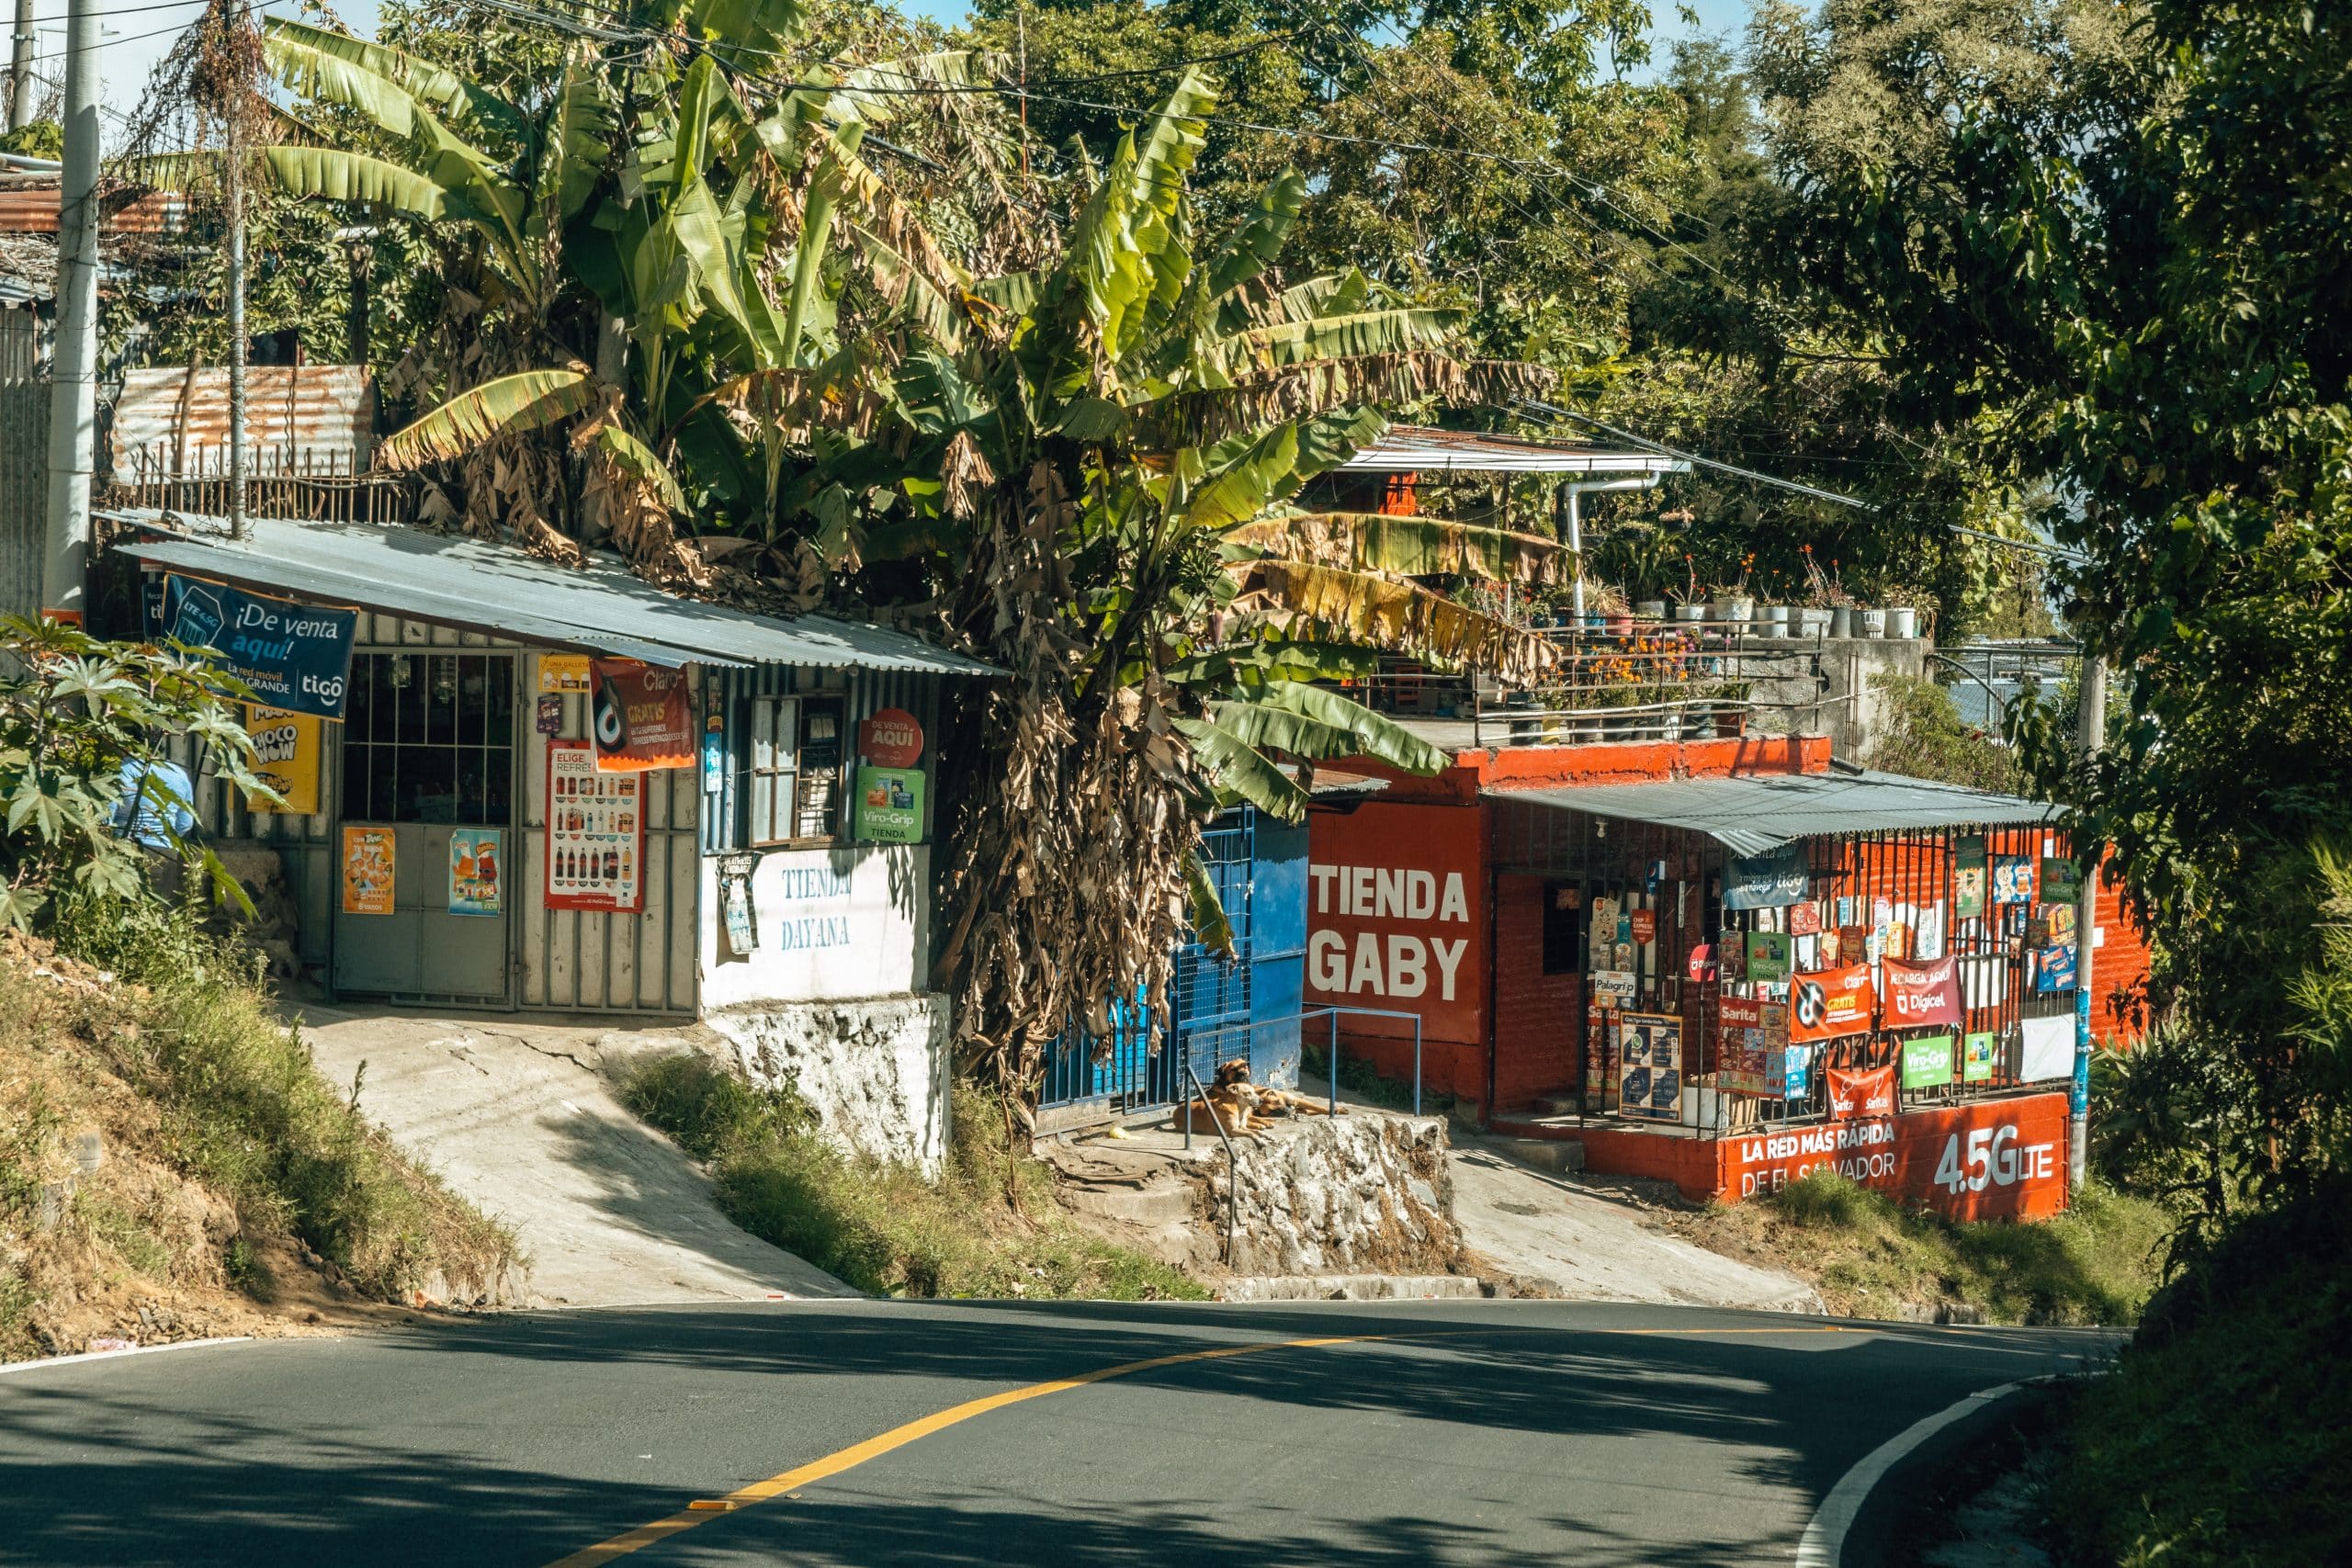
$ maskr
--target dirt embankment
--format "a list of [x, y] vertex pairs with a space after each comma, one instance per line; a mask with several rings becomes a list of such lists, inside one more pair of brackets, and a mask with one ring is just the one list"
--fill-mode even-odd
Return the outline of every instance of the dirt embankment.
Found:
[[300, 1043], [277, 1029], [258, 992], [233, 978], [201, 977], [157, 987], [131, 985], [14, 935], [0, 939], [0, 1360], [229, 1335], [319, 1332], [410, 1316], [432, 1301], [488, 1303], [519, 1288], [522, 1278], [510, 1237], [400, 1156], [319, 1077]]

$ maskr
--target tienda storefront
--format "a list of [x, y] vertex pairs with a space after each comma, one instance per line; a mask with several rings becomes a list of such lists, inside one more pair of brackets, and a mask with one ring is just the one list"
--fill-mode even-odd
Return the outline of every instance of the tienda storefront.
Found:
[[[1832, 766], [1821, 738], [1741, 737], [1688, 742], [1466, 750], [1436, 778], [1399, 778], [1351, 812], [1317, 812], [1311, 827], [1306, 1001], [1418, 1018], [1425, 1087], [1470, 1103], [1493, 1131], [1582, 1143], [1588, 1169], [1671, 1179], [1687, 1196], [1736, 1200], [1776, 1188], [1825, 1163], [1870, 1186], [1962, 1216], [2042, 1215], [2064, 1207], [2078, 953], [2072, 863], [2038, 802]], [[2127, 1033], [2120, 995], [2145, 966], [2133, 930], [2103, 888], [2093, 932], [2096, 1032]], [[1402, 1078], [1414, 1071], [1411, 1021], [1344, 1014], [1342, 1048]]]

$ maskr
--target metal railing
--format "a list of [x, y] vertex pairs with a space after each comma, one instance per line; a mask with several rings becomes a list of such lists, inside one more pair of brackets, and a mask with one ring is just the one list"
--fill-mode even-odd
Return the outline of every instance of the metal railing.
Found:
[[1233, 1259], [1233, 1245], [1238, 1208], [1238, 1156], [1230, 1135], [1187, 1055], [1183, 1063], [1184, 1075], [1191, 1086], [1191, 1093], [1183, 1106], [1184, 1147], [1189, 1152], [1192, 1145], [1193, 1121], [1191, 1111], [1194, 1099], [1205, 1108], [1226, 1150], [1227, 1157], [1227, 1190], [1224, 1233], [1225, 1260], [1229, 1266]]

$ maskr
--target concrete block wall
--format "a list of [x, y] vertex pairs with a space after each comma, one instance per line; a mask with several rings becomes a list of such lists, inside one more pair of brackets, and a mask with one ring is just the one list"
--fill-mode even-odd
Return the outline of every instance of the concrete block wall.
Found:
[[1848, 638], [1820, 641], [1752, 639], [1745, 645], [1741, 670], [1759, 707], [1754, 720], [1758, 728], [1775, 733], [1828, 735], [1838, 757], [1858, 760], [1865, 754], [1885, 715], [1885, 696], [1871, 687], [1874, 675], [1892, 674], [1917, 679], [1926, 676], [1931, 642], [1925, 638], [1894, 639]]
[[1547, 975], [1543, 972], [1544, 880], [1507, 875], [1498, 879], [1495, 948], [1495, 1109], [1522, 1107], [1545, 1095], [1566, 1092], [1575, 1086], [1581, 1042], [1582, 981], [1577, 973]]

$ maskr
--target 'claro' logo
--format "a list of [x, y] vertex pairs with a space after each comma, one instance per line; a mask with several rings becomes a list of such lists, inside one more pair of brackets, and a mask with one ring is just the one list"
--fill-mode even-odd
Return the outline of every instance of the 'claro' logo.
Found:
[[1981, 1192], [1992, 1187], [2008, 1187], [2023, 1182], [2051, 1179], [2055, 1174], [2055, 1142], [2023, 1145], [2016, 1124], [2004, 1124], [1995, 1129], [1975, 1129], [1966, 1132], [1964, 1156], [1962, 1134], [1949, 1135], [1937, 1168], [1935, 1182], [1950, 1193]]

